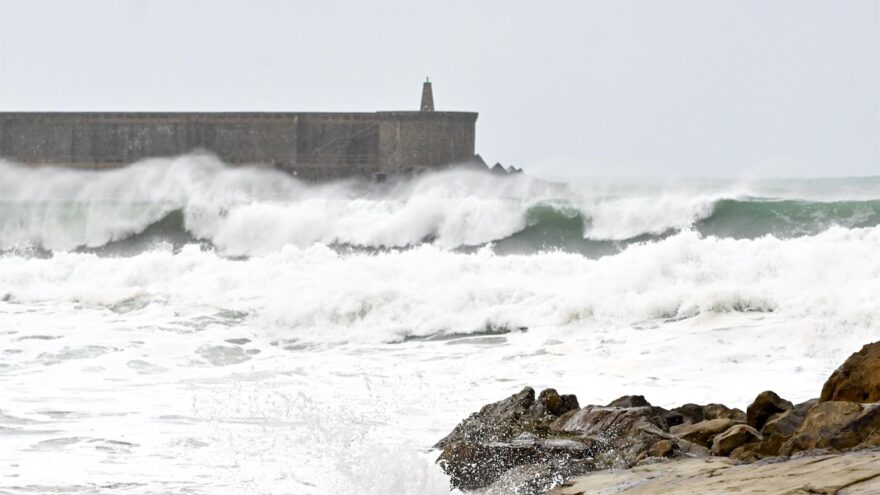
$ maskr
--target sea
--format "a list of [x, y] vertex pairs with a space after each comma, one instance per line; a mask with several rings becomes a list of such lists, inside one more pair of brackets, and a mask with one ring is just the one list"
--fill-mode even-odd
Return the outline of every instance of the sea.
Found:
[[759, 392], [770, 389], [797, 403], [818, 396], [825, 378], [851, 353], [880, 337], [880, 177], [819, 179], [575, 179], [556, 183], [521, 174], [500, 176], [469, 170], [448, 170], [379, 184], [353, 180], [314, 185], [269, 168], [228, 166], [207, 154], [141, 161], [115, 170], [89, 171], [0, 163], [0, 494], [449, 494], [451, 490], [432, 446], [467, 415], [526, 386], [576, 394], [581, 404], [605, 404], [624, 394], [641, 394], [656, 406], [717, 402], [744, 409]]

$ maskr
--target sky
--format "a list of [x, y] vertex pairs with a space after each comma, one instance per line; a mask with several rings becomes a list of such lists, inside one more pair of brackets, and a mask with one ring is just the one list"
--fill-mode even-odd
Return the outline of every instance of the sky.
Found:
[[0, 111], [344, 111], [417, 110], [424, 77], [431, 77], [437, 110], [478, 111], [477, 150], [490, 164], [498, 161], [546, 178], [613, 176], [664, 177], [787, 177], [880, 175], [880, 2], [873, 0], [815, 0], [517, 1], [426, 1], [115, 0], [0, 0]]

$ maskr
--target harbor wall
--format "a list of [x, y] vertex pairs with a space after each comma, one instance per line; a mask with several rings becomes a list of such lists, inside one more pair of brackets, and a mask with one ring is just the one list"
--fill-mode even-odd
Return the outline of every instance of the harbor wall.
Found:
[[476, 113], [456, 112], [296, 113], [52, 113], [0, 112], [0, 158], [29, 165], [50, 165], [97, 169], [123, 166], [150, 157], [174, 156], [200, 150], [214, 153], [225, 162], [234, 165], [252, 164], [276, 167], [306, 180], [327, 180], [352, 176], [374, 177], [395, 172], [418, 170], [471, 159], [474, 155]]

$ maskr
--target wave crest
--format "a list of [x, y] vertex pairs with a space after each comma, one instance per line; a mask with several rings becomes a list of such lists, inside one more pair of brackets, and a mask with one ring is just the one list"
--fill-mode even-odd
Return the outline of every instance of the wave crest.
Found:
[[731, 186], [636, 190], [550, 183], [521, 175], [505, 177], [460, 170], [440, 172], [390, 184], [372, 184], [353, 180], [320, 185], [306, 184], [280, 172], [263, 168], [232, 168], [205, 154], [166, 159], [152, 159], [117, 170], [97, 171], [21, 167], [0, 162], [0, 251], [30, 246], [52, 251], [67, 251], [84, 248], [131, 252], [165, 241], [178, 245], [200, 240], [214, 245], [222, 254], [237, 256], [266, 255], [288, 245], [306, 247], [316, 244], [362, 248], [404, 248], [428, 242], [443, 249], [466, 249], [492, 243], [500, 253], [525, 253], [556, 248], [594, 256], [613, 253], [634, 242], [660, 238], [690, 228], [704, 235], [738, 238], [754, 238], [770, 234], [781, 238], [816, 234], [836, 225], [852, 229], [880, 225], [880, 199], [869, 197], [829, 201], [806, 198], [779, 198], [754, 195], [762, 190]]

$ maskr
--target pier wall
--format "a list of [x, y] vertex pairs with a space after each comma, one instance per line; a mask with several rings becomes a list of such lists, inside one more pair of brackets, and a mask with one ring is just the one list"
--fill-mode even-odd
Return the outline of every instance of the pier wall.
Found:
[[428, 168], [468, 160], [474, 156], [476, 113], [454, 112], [300, 113], [52, 113], [0, 112], [0, 158], [30, 165], [51, 165], [98, 169], [123, 166], [147, 158], [179, 155], [200, 150], [216, 153], [224, 162], [235, 165], [256, 164], [280, 168], [306, 180], [325, 180], [354, 176], [376, 176], [387, 173]]

